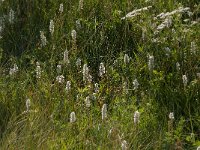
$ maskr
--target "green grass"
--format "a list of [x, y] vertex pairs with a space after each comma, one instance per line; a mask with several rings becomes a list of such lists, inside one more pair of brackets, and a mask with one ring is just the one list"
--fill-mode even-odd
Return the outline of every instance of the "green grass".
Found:
[[[83, 9], [79, 9], [79, 1], [70, 0], [66, 1], [57, 1], [51, 0], [47, 1], [31, 0], [6, 0], [0, 2], [0, 28], [1, 26], [0, 37], [0, 149], [73, 149], [122, 149], [122, 143], [127, 143], [125, 149], [144, 149], [148, 150], [161, 149], [196, 149], [200, 144], [200, 50], [200, 3], [196, 0], [187, 1], [161, 0], [157, 1], [133, 0], [112, 1], [108, 0], [83, 0]], [[84, 64], [88, 65], [92, 81], [83, 81], [83, 69]], [[129, 12], [152, 5], [133, 17], [122, 19]], [[162, 13], [173, 12], [178, 9], [179, 11], [168, 17], [168, 21], [158, 15]], [[102, 120], [102, 105], [107, 103], [107, 118]], [[99, 66], [102, 61], [105, 66], [105, 74], [101, 77], [99, 73]], [[47, 41], [46, 45], [42, 46], [40, 31], [44, 33]], [[76, 112], [76, 122], [70, 122], [70, 112]], [[54, 33], [50, 34], [49, 27], [50, 20], [54, 21]], [[11, 9], [15, 12], [13, 22], [9, 21], [9, 13]], [[67, 48], [69, 63], [63, 61], [63, 55]], [[137, 110], [140, 114], [139, 122], [135, 123], [134, 115]], [[41, 71], [41, 75], [38, 79], [36, 68], [39, 61]], [[64, 82], [60, 83], [55, 79], [60, 75], [64, 75]], [[71, 81], [71, 87], [69, 91], [65, 90], [67, 81]], [[86, 106], [85, 98], [89, 96], [90, 102], [90, 107]], [[76, 39], [72, 38], [71, 34], [72, 30], [76, 30]], [[59, 12], [59, 7], [62, 2], [64, 7], [63, 13]], [[18, 71], [12, 73], [14, 64], [18, 65]], [[99, 84], [99, 91], [95, 93], [95, 83]], [[78, 57], [81, 59], [81, 66], [76, 65]], [[170, 111], [174, 113], [174, 119], [169, 118]], [[136, 78], [140, 86], [133, 86]], [[129, 56], [129, 60], [124, 61], [125, 54]], [[187, 81], [184, 85], [183, 78], [186, 74]], [[31, 102], [28, 108], [26, 102], [28, 98]], [[182, 11], [179, 10], [187, 7], [191, 9]], [[166, 27], [158, 29], [162, 23]], [[149, 56], [153, 56], [154, 60], [149, 60]], [[61, 65], [61, 72], [56, 66]], [[80, 20], [80, 26], [75, 23]]]

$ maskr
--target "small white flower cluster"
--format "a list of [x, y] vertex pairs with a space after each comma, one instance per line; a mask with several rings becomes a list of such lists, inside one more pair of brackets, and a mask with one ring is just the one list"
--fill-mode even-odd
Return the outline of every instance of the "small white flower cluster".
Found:
[[17, 65], [15, 63], [13, 67], [14, 68], [10, 68], [9, 73], [11, 75], [12, 75], [18, 72], [18, 70], [19, 70]]
[[142, 11], [146, 11], [150, 9], [151, 7], [152, 9], [152, 6], [148, 6], [146, 7], [134, 10], [133, 11], [128, 13], [126, 16], [121, 18], [122, 20], [127, 18], [131, 18], [141, 14]]
[[47, 45], [47, 41], [46, 36], [45, 36], [43, 31], [40, 31], [40, 32], [41, 46], [43, 47]]
[[59, 12], [62, 13], [63, 13], [63, 3], [61, 3], [59, 7]]
[[52, 36], [54, 32], [54, 22], [55, 21], [51, 20], [50, 19], [49, 30], [51, 34]]
[[36, 78], [39, 79], [41, 78], [41, 67], [39, 62], [36, 62]]
[[9, 15], [9, 18], [8, 19], [11, 24], [13, 24], [14, 22], [15, 17], [14, 19], [15, 15], [14, 17], [15, 13], [12, 9], [10, 9], [8, 17]]
[[60, 75], [56, 77], [56, 81], [59, 83], [64, 83], [65, 79], [63, 75]]
[[102, 77], [103, 77], [103, 76], [106, 72], [106, 70], [103, 62], [101, 62], [99, 68], [99, 76]]

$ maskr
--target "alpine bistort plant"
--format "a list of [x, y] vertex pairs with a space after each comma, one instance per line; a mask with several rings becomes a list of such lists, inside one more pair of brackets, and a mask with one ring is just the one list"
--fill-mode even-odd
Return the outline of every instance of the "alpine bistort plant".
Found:
[[101, 111], [102, 116], [102, 120], [105, 120], [107, 117], [107, 104], [103, 104]]
[[137, 90], [139, 86], [139, 83], [137, 79], [136, 78], [133, 82], [133, 86], [134, 88], [132, 89]]
[[188, 80], [186, 75], [183, 75], [182, 78], [184, 86], [185, 88], [187, 86]]
[[59, 6], [59, 12], [62, 13], [63, 13], [63, 4], [62, 2]]
[[78, 10], [81, 11], [79, 10], [83, 10], [83, 0], [79, 0], [79, 6]]
[[71, 31], [72, 43], [72, 49], [75, 50], [77, 49], [76, 41], [77, 39], [77, 32], [74, 30]]
[[124, 61], [125, 65], [129, 64], [130, 59], [127, 53], [126, 55], [125, 53], [124, 57]]
[[168, 127], [168, 131], [172, 137], [173, 129], [173, 125], [174, 117], [174, 113], [172, 112], [170, 112], [169, 115]]
[[46, 36], [45, 36], [43, 31], [40, 31], [40, 35], [41, 43], [41, 47], [43, 47], [47, 45], [47, 41]]
[[39, 62], [36, 62], [36, 78], [39, 79], [41, 78], [41, 67]]
[[199, 79], [200, 81], [200, 73], [195, 74], [197, 75], [197, 79]]
[[195, 42], [193, 42], [195, 41], [191, 42], [191, 54], [196, 54], [197, 48], [197, 46]]
[[101, 62], [99, 68], [99, 76], [102, 77], [103, 77], [106, 72], [106, 70], [103, 62]]
[[49, 28], [49, 32], [50, 32], [52, 36], [54, 32], [54, 21], [52, 20], [50, 20]]
[[180, 66], [179, 62], [176, 62], [176, 70], [179, 71], [180, 71]]
[[14, 22], [15, 16], [15, 12], [11, 9], [10, 9], [9, 13], [8, 17], [9, 15], [8, 19], [11, 24], [15, 23]]
[[62, 67], [59, 63], [57, 66], [57, 73], [58, 75], [62, 73]]
[[76, 61], [76, 64], [77, 68], [81, 68], [81, 59], [79, 57]]
[[63, 75], [60, 75], [56, 77], [56, 81], [59, 83], [64, 83], [65, 79]]
[[169, 118], [170, 120], [174, 120], [174, 113], [172, 112], [169, 113]]
[[31, 104], [31, 103], [30, 99], [27, 99], [26, 102], [26, 111], [29, 112]]
[[66, 86], [66, 88], [65, 88], [67, 92], [70, 91], [71, 87], [71, 82], [69, 81], [67, 81]]
[[94, 88], [95, 93], [98, 93], [99, 91], [99, 87], [98, 83], [95, 83]]
[[128, 89], [129, 91], [128, 87], [128, 83], [126, 81], [124, 82], [123, 83], [123, 92], [126, 94], [128, 94]]
[[127, 150], [128, 149], [127, 144], [127, 142], [128, 141], [124, 140], [121, 142], [121, 146], [122, 150]]
[[88, 95], [85, 100], [85, 104], [88, 109], [91, 105], [90, 98]]
[[89, 75], [89, 69], [86, 63], [85, 65], [84, 63], [83, 68], [83, 72], [82, 70], [83, 76], [83, 81], [86, 81], [84, 82], [88, 81]]
[[134, 124], [138, 124], [139, 123], [140, 115], [139, 111], [135, 111], [134, 116]]
[[9, 75], [12, 75], [17, 73], [19, 69], [18, 68], [17, 64], [14, 64], [13, 68], [10, 68], [9, 73]]
[[154, 56], [153, 55], [149, 55], [148, 58], [148, 67], [150, 71], [152, 71], [154, 67]]
[[69, 53], [66, 47], [66, 50], [64, 52], [63, 61], [65, 64], [69, 64], [70, 60], [69, 62]]
[[72, 123], [76, 122], [76, 117], [75, 112], [71, 112], [70, 115], [70, 123]]
[[77, 20], [76, 21], [76, 29], [79, 30], [81, 29], [81, 24], [79, 19]]

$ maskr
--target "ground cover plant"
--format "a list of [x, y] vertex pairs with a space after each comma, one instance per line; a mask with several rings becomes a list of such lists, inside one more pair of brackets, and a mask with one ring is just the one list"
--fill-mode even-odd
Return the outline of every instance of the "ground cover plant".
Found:
[[0, 0], [0, 137], [0, 149], [59, 149], [99, 149], [103, 150], [116, 149], [126, 150], [131, 149], [151, 150], [158, 149], [175, 150], [192, 149], [200, 149], [200, 5], [199, 0], [171, 0], [167, 1], [163, 0], [67, 0]]

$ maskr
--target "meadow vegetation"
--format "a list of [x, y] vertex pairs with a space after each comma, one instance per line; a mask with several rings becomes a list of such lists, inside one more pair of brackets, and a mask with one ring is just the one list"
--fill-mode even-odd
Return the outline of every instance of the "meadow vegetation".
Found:
[[163, 150], [189, 150], [200, 149], [200, 4], [199, 0], [63, 0], [0, 0], [0, 149], [4, 150], [27, 149], [82, 149], [115, 150], [119, 149], [126, 150], [130, 149]]

